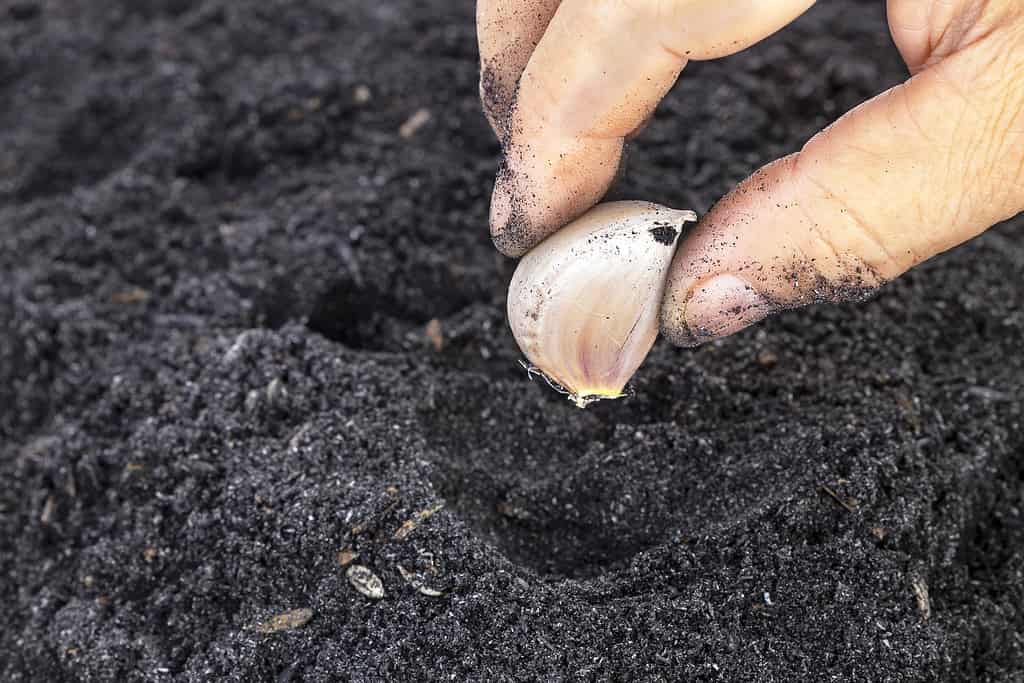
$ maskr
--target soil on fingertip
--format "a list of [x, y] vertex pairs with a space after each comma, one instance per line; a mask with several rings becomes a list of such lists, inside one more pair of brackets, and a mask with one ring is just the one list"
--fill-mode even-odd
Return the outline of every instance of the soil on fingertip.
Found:
[[[691, 351], [659, 343], [635, 380], [635, 396], [579, 409], [525, 372], [504, 316], [504, 294], [515, 263], [496, 255], [487, 229], [488, 201], [501, 150], [481, 112], [472, 2], [22, 0], [0, 4], [0, 410], [0, 678], [6, 681], [357, 681], [410, 680], [1014, 681], [1024, 674], [1024, 221], [1017, 219], [883, 287], [869, 302], [792, 310], [732, 338]], [[841, 113], [906, 76], [885, 26], [884, 2], [825, 2], [762, 45], [727, 60], [693, 64], [637, 139], [613, 195], [703, 211], [758, 166], [792, 151]]]

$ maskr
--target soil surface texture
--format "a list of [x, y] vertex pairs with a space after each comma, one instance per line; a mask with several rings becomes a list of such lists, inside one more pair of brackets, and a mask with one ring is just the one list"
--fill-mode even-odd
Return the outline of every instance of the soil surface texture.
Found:
[[[485, 221], [499, 150], [480, 110], [472, 2], [328, 0], [0, 0], [0, 605], [0, 680], [34, 681], [1021, 681], [1024, 671], [1024, 220], [1013, 221], [891, 283], [868, 303], [792, 310], [740, 335], [691, 352], [660, 343], [635, 380], [635, 397], [580, 410], [526, 373], [504, 318], [504, 293], [515, 264], [493, 251]], [[839, 114], [906, 76], [887, 34], [882, 1], [825, 0], [792, 27], [740, 56], [692, 65], [635, 144], [614, 195], [702, 211], [760, 164], [792, 151]]]

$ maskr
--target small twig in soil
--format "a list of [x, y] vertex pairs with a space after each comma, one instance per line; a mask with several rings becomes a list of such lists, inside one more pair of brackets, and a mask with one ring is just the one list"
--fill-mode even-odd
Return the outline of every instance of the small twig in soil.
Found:
[[439, 503], [429, 508], [420, 511], [414, 514], [413, 517], [405, 521], [399, 529], [394, 534], [393, 539], [399, 541], [403, 541], [421, 524], [443, 508], [443, 504]]
[[926, 621], [930, 618], [931, 610], [930, 598], [928, 585], [923, 577], [916, 575], [911, 579], [911, 586], [916, 599], [918, 608], [922, 616], [922, 619]]
[[827, 494], [850, 513], [855, 513], [856, 509], [840, 496], [830, 487], [824, 484], [819, 484], [819, 488]]

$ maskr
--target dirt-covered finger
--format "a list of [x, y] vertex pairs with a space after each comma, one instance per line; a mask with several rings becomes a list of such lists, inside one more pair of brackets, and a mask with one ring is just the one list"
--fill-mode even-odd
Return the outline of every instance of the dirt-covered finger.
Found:
[[768, 3], [745, 0], [692, 0], [623, 2], [616, 0], [562, 0], [522, 73], [508, 119], [504, 162], [492, 198], [491, 232], [499, 249], [512, 256], [519, 255], [600, 200], [616, 176], [625, 138], [638, 129], [672, 86], [689, 59], [713, 58], [741, 49], [773, 33], [812, 5], [814, 0], [784, 0]]
[[514, 95], [516, 85], [534, 49], [541, 39], [561, 0], [477, 0], [477, 31], [480, 56], [480, 94], [485, 114], [499, 138], [503, 136], [507, 117]]

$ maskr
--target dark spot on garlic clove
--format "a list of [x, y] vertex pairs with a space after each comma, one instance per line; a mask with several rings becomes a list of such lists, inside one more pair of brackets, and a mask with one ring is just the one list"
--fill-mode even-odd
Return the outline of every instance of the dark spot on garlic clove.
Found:
[[648, 231], [657, 242], [666, 246], [672, 246], [678, 236], [680, 231], [677, 227], [667, 223], [660, 223]]

